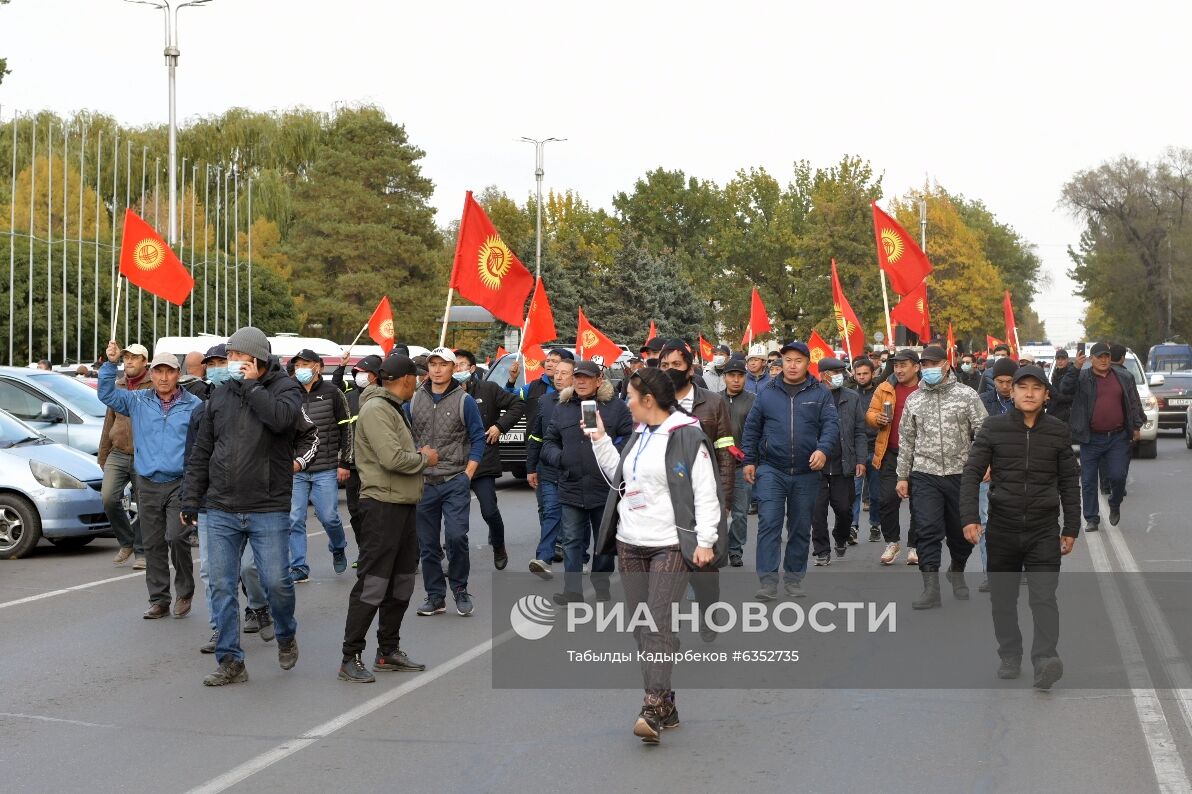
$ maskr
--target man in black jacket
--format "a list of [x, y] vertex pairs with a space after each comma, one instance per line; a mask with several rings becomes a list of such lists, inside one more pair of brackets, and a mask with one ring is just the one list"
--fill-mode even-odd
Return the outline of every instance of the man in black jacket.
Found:
[[482, 459], [470, 486], [479, 503], [482, 515], [489, 529], [488, 543], [493, 549], [495, 569], [503, 570], [509, 561], [505, 545], [505, 530], [498, 504], [495, 482], [503, 473], [499, 449], [500, 436], [511, 431], [525, 413], [525, 402], [500, 387], [497, 383], [484, 380], [477, 372], [475, 355], [470, 351], [461, 349], [456, 351], [455, 379], [463, 384], [468, 394], [472, 396], [480, 412], [486, 432], [486, 445]]
[[747, 373], [743, 357], [734, 356], [725, 367], [725, 390], [720, 393], [728, 408], [733, 434], [733, 446], [729, 449], [733, 457], [734, 479], [733, 497], [731, 501], [728, 554], [730, 567], [743, 567], [743, 549], [747, 539], [748, 513], [753, 488], [744, 478], [744, 455], [741, 450], [745, 420], [754, 404], [757, 395], [744, 389]]
[[1137, 394], [1137, 387], [1132, 376], [1126, 370], [1111, 367], [1109, 345], [1103, 342], [1092, 345], [1090, 368], [1084, 372], [1085, 355], [1080, 354], [1060, 385], [1060, 393], [1072, 397], [1069, 425], [1073, 441], [1080, 444], [1080, 460], [1084, 516], [1086, 520], [1086, 532], [1099, 529], [1098, 474], [1101, 458], [1108, 457], [1110, 524], [1116, 526], [1119, 522], [1131, 441], [1137, 441], [1145, 419]]
[[[1063, 666], [1057, 655], [1059, 615], [1055, 596], [1062, 556], [1071, 552], [1079, 532], [1079, 474], [1068, 428], [1059, 420], [1042, 412], [1048, 389], [1047, 376], [1037, 366], [1023, 366], [1014, 375], [1013, 394], [1015, 406], [1008, 414], [989, 417], [980, 427], [962, 475], [961, 508], [966, 540], [975, 545], [985, 532], [991, 581], [992, 613], [1001, 662], [997, 675], [1005, 680], [1019, 677], [1023, 644], [1017, 617], [1017, 603], [1021, 571], [1026, 571], [1034, 629], [1031, 657], [1034, 667], [1034, 687], [1048, 689], [1062, 676]], [[991, 471], [988, 526], [979, 524], [978, 490], [987, 470]], [[1064, 515], [1063, 531], [1057, 534], [1061, 504]]]
[[856, 539], [855, 529], [852, 525], [852, 511], [856, 480], [865, 476], [868, 448], [865, 415], [869, 402], [862, 403], [857, 392], [844, 387], [845, 363], [833, 357], [824, 357], [819, 363], [820, 380], [830, 391], [837, 411], [839, 426], [839, 440], [822, 471], [812, 519], [812, 539], [816, 566], [827, 566], [831, 561], [828, 532], [828, 510], [830, 505], [835, 517], [835, 524], [831, 534], [837, 557], [844, 557], [849, 542]]
[[529, 570], [543, 579], [552, 579], [551, 563], [564, 560], [559, 535], [562, 508], [559, 499], [559, 482], [561, 474], [557, 468], [542, 460], [541, 453], [543, 439], [557, 405], [559, 392], [572, 387], [575, 367], [574, 359], [560, 359], [554, 366], [554, 390], [543, 395], [538, 403], [538, 409], [527, 438], [527, 481], [536, 492], [541, 516], [540, 540], [534, 558], [529, 564]]
[[1070, 370], [1071, 366], [1068, 351], [1063, 348], [1057, 348], [1053, 365], [1050, 375], [1050, 383], [1052, 387], [1046, 409], [1047, 413], [1067, 423], [1071, 415], [1072, 396], [1060, 393], [1059, 388], [1064, 378]]
[[[882, 539], [880, 521], [880, 472], [872, 463], [878, 429], [870, 426], [864, 419], [864, 412], [862, 416], [867, 442], [866, 456], [862, 460], [866, 468], [865, 475], [856, 479], [854, 483], [855, 491], [852, 513], [852, 528], [849, 545], [855, 545], [863, 506], [863, 495], [867, 491], [867, 499], [869, 503], [869, 542], [876, 543]], [[877, 366], [873, 360], [865, 356], [860, 356], [853, 360], [853, 379], [855, 390], [860, 397], [862, 409], [866, 412], [878, 387], [876, 372]]]
[[303, 349], [291, 359], [295, 378], [304, 389], [304, 411], [318, 429], [320, 440], [317, 455], [304, 471], [295, 471], [290, 516], [290, 558], [291, 578], [297, 583], [308, 582], [310, 569], [307, 559], [307, 543], [306, 524], [308, 505], [312, 505], [328, 539], [328, 550], [332, 554], [334, 571], [338, 576], [347, 570], [346, 539], [338, 509], [338, 485], [349, 479], [353, 448], [351, 416], [346, 398], [341, 389], [322, 378], [323, 359], [311, 349]]
[[[595, 400], [606, 431], [619, 451], [629, 438], [634, 427], [627, 405], [616, 398], [613, 386], [602, 377], [601, 367], [593, 361], [581, 361], [576, 365], [573, 386], [560, 392], [542, 447], [541, 459], [560, 470], [559, 499], [562, 506], [561, 534], [564, 552], [565, 590], [553, 599], [560, 604], [583, 600], [581, 571], [583, 553], [593, 542], [601, 524], [609, 486], [595, 459], [590, 436], [586, 433], [581, 421], [581, 401]], [[614, 555], [594, 554], [592, 558], [593, 585], [598, 600], [609, 600], [609, 575], [614, 569]]]
[[286, 375], [272, 355], [268, 339], [261, 330], [249, 326], [236, 331], [226, 344], [232, 381], [215, 390], [206, 404], [187, 459], [181, 499], [183, 522], [197, 526], [198, 509], [206, 497], [208, 553], [213, 602], [216, 612], [218, 670], [204, 679], [205, 685], [214, 686], [248, 681], [239, 642], [240, 628], [237, 587], [239, 582], [243, 544], [250, 542], [275, 625], [280, 667], [292, 670], [298, 658], [293, 584], [287, 572], [289, 558], [288, 537], [294, 463], [294, 428], [302, 410], [302, 390], [296, 381]]

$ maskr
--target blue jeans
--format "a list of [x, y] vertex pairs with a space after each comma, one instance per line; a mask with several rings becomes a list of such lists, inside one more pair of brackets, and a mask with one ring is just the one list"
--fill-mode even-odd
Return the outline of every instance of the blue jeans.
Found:
[[468, 541], [470, 506], [470, 486], [468, 477], [462, 472], [445, 482], [424, 486], [423, 495], [416, 512], [416, 527], [425, 589], [428, 597], [438, 601], [445, 600], [447, 584], [441, 566], [443, 547], [440, 542], [440, 535], [444, 536], [448, 561], [448, 576], [453, 593], [466, 590], [470, 569]]
[[[589, 509], [563, 504], [561, 510], [560, 538], [564, 551], [565, 591], [571, 593], [583, 593], [582, 570], [585, 556], [598, 532], [603, 517], [604, 507]], [[592, 586], [599, 592], [607, 592], [609, 588], [609, 577], [595, 574], [610, 574], [615, 568], [615, 555], [592, 554]]]
[[539, 510], [540, 526], [540, 540], [534, 557], [549, 564], [553, 558], [555, 545], [558, 538], [561, 519], [561, 507], [558, 494], [558, 484], [544, 479], [540, 477], [536, 491]]
[[748, 510], [751, 502], [753, 487], [744, 480], [744, 466], [737, 465], [736, 469], [733, 499], [731, 509], [728, 550], [730, 555], [741, 555], [747, 539], [748, 517]]
[[221, 662], [229, 658], [243, 661], [244, 655], [240, 645], [240, 616], [238, 592], [243, 552], [246, 544], [250, 544], [267, 598], [279, 643], [289, 642], [296, 634], [294, 586], [288, 574], [288, 520], [285, 512], [253, 513], [235, 513], [208, 509], [206, 525], [208, 566], [217, 631], [216, 656]]
[[[267, 598], [258, 575], [250, 546], [246, 543], [241, 562], [241, 572], [242, 584], [248, 599], [248, 606], [254, 609], [267, 607]], [[200, 562], [199, 571], [207, 605], [210, 625], [213, 631], [216, 629], [215, 614], [209, 575], [207, 528], [207, 517], [205, 512], [199, 512], [198, 517], [198, 530]]]
[[337, 470], [332, 469], [313, 473], [300, 472], [293, 475], [293, 483], [289, 533], [290, 567], [308, 574], [306, 522], [308, 504], [313, 504], [316, 514], [328, 537], [328, 550], [332, 552], [345, 550], [347, 543], [342, 522], [338, 512], [338, 493]]
[[[987, 530], [988, 516], [989, 490], [990, 482], [981, 482], [979, 490], [979, 520], [982, 527]], [[982, 570], [988, 573], [988, 556], [986, 542], [986, 533], [982, 532], [979, 541], [979, 551], [982, 564]]]
[[1083, 508], [1084, 518], [1090, 523], [1099, 523], [1098, 481], [1101, 460], [1106, 458], [1108, 479], [1110, 486], [1109, 504], [1111, 508], [1119, 507], [1123, 497], [1130, 451], [1131, 432], [1124, 430], [1117, 433], [1089, 433], [1089, 441], [1080, 445], [1080, 456]]
[[862, 477], [855, 478], [854, 483], [856, 494], [853, 506], [852, 524], [855, 528], [860, 526], [860, 517], [863, 500], [863, 493], [867, 484], [870, 504], [869, 517], [869, 527], [880, 527], [880, 496], [881, 492], [880, 477], [880, 471], [872, 465], [872, 452], [866, 462], [866, 474]]
[[[812, 517], [822, 474], [818, 471], [789, 475], [764, 464], [758, 467], [754, 491], [758, 505], [758, 519], [756, 568], [763, 585], [777, 585], [780, 555], [787, 582], [799, 583], [806, 572], [810, 541]], [[787, 541], [785, 553], [781, 555], [783, 523], [787, 527]]]
[[209, 618], [209, 622], [213, 632], [215, 629], [215, 612], [212, 597], [209, 575], [207, 529], [207, 516], [205, 512], [198, 512], [197, 532], [199, 543], [199, 576], [203, 587]]

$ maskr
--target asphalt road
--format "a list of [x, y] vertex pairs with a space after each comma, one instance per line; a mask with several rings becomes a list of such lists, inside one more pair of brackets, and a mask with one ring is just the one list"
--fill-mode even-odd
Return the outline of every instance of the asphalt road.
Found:
[[[751, 690], [744, 672], [740, 688], [679, 692], [683, 724], [657, 747], [642, 746], [630, 731], [640, 703], [640, 691], [493, 689], [489, 607], [492, 564], [478, 507], [472, 504], [474, 618], [407, 616], [402, 646], [429, 669], [420, 675], [382, 674], [375, 685], [347, 685], [336, 678], [351, 573], [335, 576], [321, 534], [311, 537], [312, 582], [298, 587], [300, 661], [292, 672], [277, 668], [276, 644], [245, 636], [249, 683], [213, 690], [200, 684], [215, 662], [197, 651], [209, 634], [201, 598], [187, 620], [142, 621], [147, 598], [141, 576], [110, 564], [115, 542], [103, 539], [75, 553], [44, 546], [26, 560], [0, 562], [0, 664], [6, 672], [0, 694], [0, 786], [6, 791], [59, 791], [83, 786], [95, 792], [250, 791], [364, 791], [387, 787], [427, 791], [679, 789], [732, 791], [779, 787], [813, 791], [1188, 791], [1192, 760], [1192, 687], [1179, 694], [1168, 684], [1185, 673], [1178, 660], [1156, 658], [1155, 631], [1140, 631], [1147, 615], [1120, 619], [1103, 642], [1119, 644], [1135, 690], [1031, 690], [1028, 679], [982, 690]], [[1161, 439], [1158, 460], [1134, 461], [1121, 525], [1081, 539], [1064, 570], [1192, 572], [1192, 536], [1187, 529], [1192, 452], [1172, 436]], [[537, 540], [536, 510], [530, 489], [509, 480], [499, 491], [513, 569], [524, 570]], [[879, 544], [864, 544], [831, 570], [875, 570]], [[1168, 624], [1169, 632], [1186, 639], [1192, 622]], [[986, 608], [975, 590], [969, 608]]]

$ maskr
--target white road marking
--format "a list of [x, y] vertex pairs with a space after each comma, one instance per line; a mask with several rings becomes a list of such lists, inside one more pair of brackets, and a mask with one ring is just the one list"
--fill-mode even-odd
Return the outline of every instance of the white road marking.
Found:
[[39, 594], [11, 601], [0, 603], [0, 609], [20, 605], [91, 588], [110, 583], [144, 576], [144, 572], [139, 571], [134, 573], [124, 575], [90, 582], [70, 587]]
[[512, 636], [512, 630], [494, 638], [481, 643], [400, 686], [379, 695], [336, 717], [309, 730], [300, 736], [289, 740], [190, 790], [187, 794], [214, 794], [225, 791], [259, 772], [313, 744], [339, 730], [394, 702], [400, 698], [429, 684], [459, 667], [487, 653]]
[[104, 724], [87, 722], [83, 721], [20, 713], [0, 712], [0, 719], [5, 718], [25, 719], [53, 723], [73, 725], [83, 727], [110, 729], [120, 727], [114, 724]]

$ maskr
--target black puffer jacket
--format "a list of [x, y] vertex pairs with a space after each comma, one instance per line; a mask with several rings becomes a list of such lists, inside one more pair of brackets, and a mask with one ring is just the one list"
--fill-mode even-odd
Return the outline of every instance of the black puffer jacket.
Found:
[[1081, 492], [1079, 468], [1067, 425], [1053, 416], [1040, 414], [1033, 429], [1026, 426], [1021, 411], [1012, 408], [1008, 414], [987, 417], [978, 431], [963, 472], [960, 497], [961, 519], [963, 525], [979, 523], [979, 487], [987, 469], [992, 471], [989, 493], [989, 524], [997, 531], [1026, 531], [1058, 526], [1061, 505], [1063, 509], [1063, 535], [1075, 537], [1079, 534], [1081, 514]]
[[1066, 368], [1053, 368], [1050, 377], [1051, 387], [1046, 409], [1049, 414], [1067, 423], [1070, 418], [1073, 399], [1072, 395], [1064, 394], [1060, 392], [1059, 388], [1064, 378], [1073, 365], [1069, 364]]
[[[559, 499], [562, 504], [591, 510], [604, 506], [608, 494], [609, 486], [596, 461], [590, 437], [581, 429], [581, 400], [575, 396], [573, 387], [561, 391], [545, 434], [540, 459], [560, 470]], [[622, 449], [633, 431], [633, 422], [626, 404], [615, 398], [615, 391], [611, 383], [604, 381], [599, 386], [596, 397], [598, 407], [606, 432], [618, 450]]]
[[[502, 434], [509, 432], [517, 423], [525, 413], [525, 404], [523, 400], [502, 388], [497, 383], [474, 376], [465, 384], [466, 391], [475, 401], [479, 410], [485, 430], [495, 425], [499, 428]], [[498, 444], [486, 444], [484, 454], [475, 475], [479, 477], [489, 476], [500, 477], [503, 473]]]
[[212, 392], [195, 433], [194, 445], [189, 452], [184, 477], [182, 502], [183, 510], [197, 510], [205, 495], [207, 509], [241, 513], [289, 512], [291, 503], [296, 425], [302, 412], [304, 390], [294, 379], [286, 375], [274, 357], [265, 375], [254, 381], [229, 381]]
[[537, 409], [533, 425], [530, 429], [527, 439], [527, 473], [537, 473], [539, 478], [555, 484], [559, 483], [560, 473], [557, 468], [547, 463], [542, 457], [541, 452], [545, 430], [550, 424], [558, 399], [558, 392], [551, 392], [542, 395], [537, 404]]
[[319, 377], [313, 381], [308, 391], [299, 384], [303, 394], [303, 402], [307, 416], [317, 426], [320, 438], [318, 453], [307, 470], [311, 474], [338, 468], [350, 468], [353, 452], [352, 432], [353, 428], [349, 406], [343, 391], [331, 382]]

